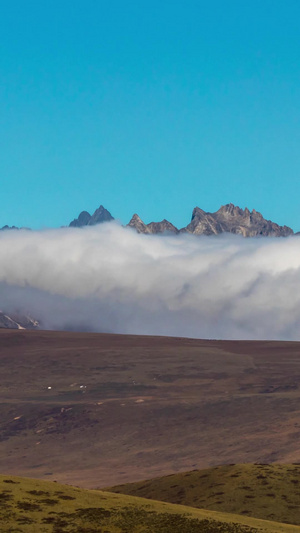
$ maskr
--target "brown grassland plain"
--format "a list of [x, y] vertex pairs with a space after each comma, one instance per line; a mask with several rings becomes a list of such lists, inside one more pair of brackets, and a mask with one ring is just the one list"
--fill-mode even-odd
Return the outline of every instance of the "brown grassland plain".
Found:
[[287, 463], [300, 462], [300, 344], [295, 342], [263, 342], [196, 340], [192, 339], [86, 333], [0, 330], [0, 473], [58, 481], [92, 488], [110, 486], [189, 470], [230, 463]]

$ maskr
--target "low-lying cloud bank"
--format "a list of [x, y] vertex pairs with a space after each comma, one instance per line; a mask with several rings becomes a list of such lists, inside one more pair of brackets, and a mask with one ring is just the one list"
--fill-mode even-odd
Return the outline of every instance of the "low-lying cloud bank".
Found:
[[17, 311], [28, 312], [48, 329], [75, 329], [108, 332], [186, 336], [202, 338], [269, 339], [300, 339], [300, 237], [249, 239], [226, 234], [216, 237], [138, 235], [134, 230], [121, 227], [116, 222], [80, 229], [70, 228], [35, 232], [25, 231], [9, 231], [0, 233], [0, 309], [10, 312]]

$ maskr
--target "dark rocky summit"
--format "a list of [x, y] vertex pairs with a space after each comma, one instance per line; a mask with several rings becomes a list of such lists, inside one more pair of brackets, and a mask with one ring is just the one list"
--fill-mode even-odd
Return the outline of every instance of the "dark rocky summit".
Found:
[[101, 204], [100, 207], [91, 215], [86, 211], [82, 211], [78, 217], [78, 218], [73, 220], [69, 225], [71, 227], [79, 227], [95, 225], [100, 223], [107, 222], [114, 220], [114, 219], [109, 211], [105, 209]]
[[0, 227], [0, 231], [15, 230], [26, 230], [30, 231], [30, 228], [26, 227], [19, 227], [12, 225], [14, 226], [10, 226], [6, 225], [1, 228]]
[[91, 219], [91, 215], [86, 211], [82, 211], [79, 215], [78, 218], [73, 220], [69, 225], [71, 227], [80, 227], [88, 225]]

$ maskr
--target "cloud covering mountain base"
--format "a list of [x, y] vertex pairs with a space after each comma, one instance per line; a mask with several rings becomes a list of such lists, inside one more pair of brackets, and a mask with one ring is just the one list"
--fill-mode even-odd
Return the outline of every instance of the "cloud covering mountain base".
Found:
[[114, 222], [81, 229], [71, 228], [34, 232], [24, 230], [0, 232], [0, 308], [8, 312], [28, 313], [40, 320], [45, 329], [68, 329], [106, 332], [185, 336], [201, 338], [246, 339], [300, 339], [300, 237], [248, 239], [228, 234], [212, 237], [197, 237], [183, 234], [174, 236], [141, 235]]

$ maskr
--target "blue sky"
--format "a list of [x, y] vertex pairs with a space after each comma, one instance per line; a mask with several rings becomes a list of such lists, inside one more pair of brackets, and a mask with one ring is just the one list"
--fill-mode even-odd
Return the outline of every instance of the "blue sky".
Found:
[[262, 212], [265, 217], [300, 230], [300, 4], [298, 0], [194, 1], [46, 0], [0, 1], [0, 174], [1, 196], [0, 225], [23, 225], [35, 228], [67, 224], [82, 210], [94, 211], [101, 203], [125, 224], [135, 211], [147, 222], [166, 218], [181, 228], [189, 222], [192, 209], [197, 205], [207, 211], [215, 211], [223, 204], [230, 202]]

